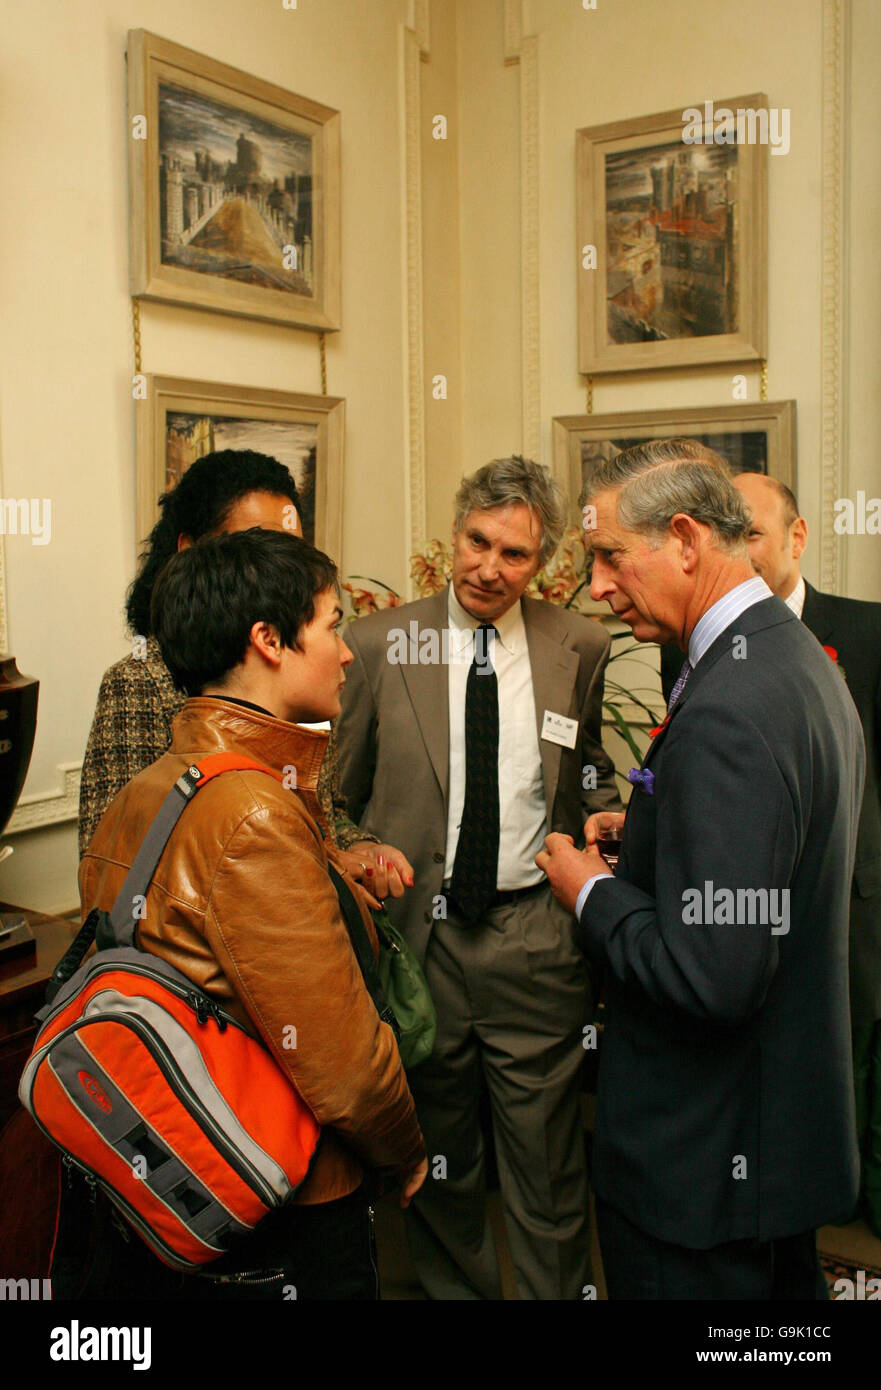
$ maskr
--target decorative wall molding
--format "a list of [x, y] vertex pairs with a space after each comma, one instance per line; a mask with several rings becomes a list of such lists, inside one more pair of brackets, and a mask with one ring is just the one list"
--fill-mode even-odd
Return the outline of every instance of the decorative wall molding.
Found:
[[430, 0], [412, 0], [411, 11], [411, 26], [418, 42], [421, 56], [427, 61], [430, 55]]
[[539, 134], [538, 35], [523, 35], [523, 0], [505, 0], [504, 15], [505, 65], [520, 65], [520, 235], [521, 257], [521, 450], [526, 457], [540, 461], [541, 441], [539, 207]]
[[824, 0], [823, 9], [821, 353], [821, 427], [820, 444], [821, 522], [820, 588], [836, 594], [846, 586], [845, 547], [832, 528], [835, 499], [842, 495], [847, 478], [848, 366], [846, 311], [848, 302], [849, 174], [846, 137], [849, 88], [850, 0]]
[[520, 62], [522, 38], [522, 0], [505, 0], [504, 13], [504, 61], [506, 65], [513, 65]]
[[539, 203], [538, 36], [532, 35], [522, 38], [520, 58], [520, 197], [521, 219], [521, 338], [522, 410], [522, 449], [525, 457], [540, 460], [541, 437]]
[[4, 832], [5, 836], [77, 820], [79, 807], [79, 798], [82, 762], [58, 764], [57, 770], [60, 775], [61, 783], [55, 790], [31, 794], [21, 797]]
[[[406, 222], [406, 346], [408, 385], [408, 453], [407, 528], [410, 555], [424, 543], [427, 527], [425, 464], [425, 407], [422, 203], [421, 118], [421, 77], [422, 45], [416, 29], [404, 29], [405, 218]], [[411, 580], [409, 597], [416, 597]], [[427, 42], [427, 14], [425, 38]]]

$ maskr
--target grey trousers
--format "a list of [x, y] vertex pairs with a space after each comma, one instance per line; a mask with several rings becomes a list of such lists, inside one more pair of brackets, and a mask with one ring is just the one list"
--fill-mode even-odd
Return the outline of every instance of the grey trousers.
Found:
[[574, 921], [545, 887], [510, 904], [491, 909], [476, 926], [467, 926], [450, 905], [448, 920], [435, 922], [424, 966], [439, 1018], [433, 1055], [408, 1076], [429, 1153], [429, 1176], [406, 1214], [410, 1249], [424, 1289], [432, 1299], [501, 1299], [502, 1293], [497, 1257], [486, 1213], [483, 1141], [478, 1118], [481, 1071], [488, 1085], [507, 1233], [521, 1299], [581, 1299], [590, 1278], [588, 1186], [580, 1108], [580, 1073], [584, 1059], [583, 1028], [593, 1020], [586, 969], [574, 938]]

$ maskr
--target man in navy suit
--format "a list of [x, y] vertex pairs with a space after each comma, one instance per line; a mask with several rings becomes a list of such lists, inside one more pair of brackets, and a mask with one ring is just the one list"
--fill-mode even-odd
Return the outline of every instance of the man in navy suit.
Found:
[[813, 637], [753, 571], [746, 546], [748, 515], [721, 459], [696, 441], [674, 440], [638, 445], [599, 467], [590, 482], [585, 513], [586, 543], [593, 559], [591, 595], [607, 602], [640, 641], [676, 641], [687, 657], [665, 719], [635, 780], [615, 877], [595, 849], [598, 826], [619, 818], [606, 813], [589, 818], [583, 852], [565, 835], [551, 834], [538, 860], [559, 900], [576, 914], [582, 949], [605, 969], [608, 1017], [600, 1070], [593, 1171], [604, 1265], [611, 1298], [823, 1298], [825, 1290], [816, 1255], [815, 1229], [854, 1202], [857, 1183], [847, 985], [849, 900], [864, 772], [860, 721], [838, 673]]

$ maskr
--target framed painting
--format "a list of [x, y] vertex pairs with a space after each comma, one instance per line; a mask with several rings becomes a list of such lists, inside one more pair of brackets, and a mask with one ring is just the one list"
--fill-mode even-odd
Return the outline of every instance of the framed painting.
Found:
[[769, 117], [765, 95], [755, 94], [715, 105], [711, 102], [637, 119], [581, 129], [576, 134], [579, 370], [586, 375], [760, 359], [766, 356], [767, 288], [767, 181]]
[[304, 537], [341, 564], [343, 454], [345, 402], [340, 398], [298, 394], [152, 375], [146, 376], [147, 398], [137, 403], [137, 522], [139, 543], [146, 538], [159, 516], [158, 496], [176, 483], [192, 462], [210, 452], [225, 449], [249, 449], [272, 456], [287, 467], [295, 481], [300, 500], [299, 511]]
[[323, 331], [340, 328], [340, 113], [139, 29], [128, 34], [130, 190], [130, 275], [132, 296]]
[[795, 400], [690, 409], [670, 409], [558, 417], [553, 420], [554, 469], [557, 480], [569, 495], [573, 524], [580, 523], [579, 500], [586, 482], [592, 471], [602, 462], [634, 444], [650, 440], [685, 437], [695, 439], [716, 451], [729, 462], [733, 473], [752, 471], [766, 473], [796, 491], [796, 404]]

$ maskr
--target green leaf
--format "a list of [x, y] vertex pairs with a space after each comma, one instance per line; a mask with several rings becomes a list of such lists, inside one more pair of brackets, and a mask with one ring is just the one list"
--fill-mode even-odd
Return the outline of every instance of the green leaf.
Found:
[[348, 576], [348, 580], [359, 579], [379, 586], [395, 596], [399, 598], [403, 596], [392, 588], [381, 581], [371, 577], [354, 574]]
[[604, 700], [603, 707], [609, 711], [621, 735], [627, 743], [638, 763], [642, 763], [643, 753], [636, 743], [629, 726], [617, 706], [612, 701]]

